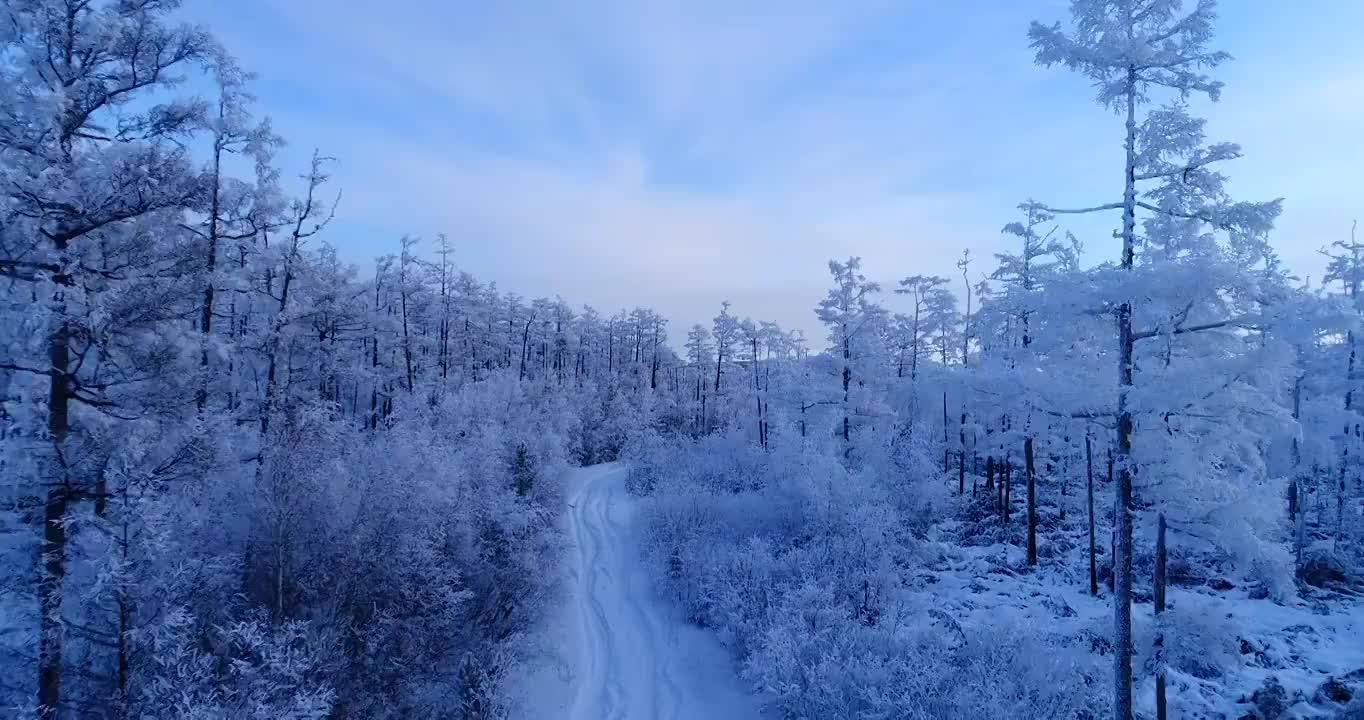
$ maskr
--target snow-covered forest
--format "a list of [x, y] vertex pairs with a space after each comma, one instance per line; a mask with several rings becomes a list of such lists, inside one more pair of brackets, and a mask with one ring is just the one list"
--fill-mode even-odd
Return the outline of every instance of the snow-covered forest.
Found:
[[[544, 627], [567, 591], [561, 569], [578, 539], [566, 530], [570, 468], [620, 460], [635, 512], [631, 547], [663, 605], [727, 649], [735, 676], [773, 718], [1364, 718], [1364, 368], [1359, 368], [1364, 238], [1342, 226], [1325, 276], [1311, 283], [1277, 258], [1273, 225], [1287, 199], [1231, 197], [1239, 145], [1207, 134], [1194, 108], [1222, 93], [1214, 0], [1073, 0], [1070, 16], [1044, 18], [1017, 33], [1041, 64], [1091, 87], [1126, 155], [1090, 197], [1035, 196], [998, 211], [1010, 252], [982, 258], [963, 247], [956, 276], [865, 266], [857, 256], [829, 261], [827, 294], [809, 308], [828, 333], [816, 338], [755, 318], [717, 296], [713, 322], [680, 328], [647, 306], [597, 310], [554, 295], [524, 298], [460, 267], [458, 249], [479, 237], [393, 237], [390, 254], [356, 265], [330, 239], [347, 201], [324, 147], [302, 168], [279, 162], [283, 142], [252, 95], [253, 77], [207, 29], [181, 23], [178, 0], [0, 0], [0, 590], [0, 715], [38, 718], [523, 718], [525, 673], [545, 661]], [[1085, 235], [1067, 223], [1080, 214], [1110, 218], [1112, 234]]]

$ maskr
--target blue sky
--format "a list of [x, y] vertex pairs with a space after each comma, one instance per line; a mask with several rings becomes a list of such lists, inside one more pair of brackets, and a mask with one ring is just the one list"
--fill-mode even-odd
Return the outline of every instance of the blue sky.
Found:
[[[828, 258], [862, 255], [869, 273], [887, 285], [913, 272], [959, 276], [953, 264], [965, 247], [978, 259], [973, 275], [989, 272], [991, 254], [1007, 246], [998, 230], [1028, 196], [1059, 205], [1108, 203], [1121, 193], [1121, 126], [1095, 104], [1082, 77], [1033, 66], [1025, 35], [1029, 19], [1063, 19], [1065, 0], [942, 2], [867, 0], [546, 0], [530, 2], [279, 0], [187, 1], [184, 16], [209, 25], [259, 79], [260, 106], [292, 144], [281, 160], [301, 171], [314, 145], [340, 160], [333, 177], [346, 193], [329, 237], [345, 256], [361, 264], [396, 247], [401, 234], [450, 234], [465, 269], [525, 295], [555, 294], [604, 309], [649, 304], [673, 319], [675, 337], [691, 322], [707, 321], [728, 298], [740, 313], [816, 332], [812, 308], [825, 291]], [[1348, 236], [1351, 219], [1362, 212], [1364, 61], [1356, 33], [1364, 24], [1364, 1], [1223, 0], [1217, 45], [1237, 58], [1218, 73], [1228, 86], [1222, 102], [1206, 109], [1211, 139], [1239, 141], [1247, 156], [1225, 168], [1238, 199], [1287, 198], [1276, 241], [1287, 262], [1305, 275], [1320, 276], [1319, 247]], [[1074, 225], [1092, 258], [1116, 256], [1106, 220]]]

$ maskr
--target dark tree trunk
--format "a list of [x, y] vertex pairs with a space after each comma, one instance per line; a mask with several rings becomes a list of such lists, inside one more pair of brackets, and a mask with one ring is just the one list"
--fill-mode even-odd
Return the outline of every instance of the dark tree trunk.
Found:
[[958, 462], [958, 479], [959, 483], [958, 492], [959, 495], [964, 495], [965, 463], [965, 459], [966, 437], [965, 433], [966, 419], [966, 413], [963, 411], [960, 418], [959, 435]]
[[409, 394], [413, 393], [415, 379], [408, 320], [408, 305], [407, 291], [405, 287], [400, 295], [401, 307], [401, 316], [403, 336], [403, 347], [407, 387]]
[[529, 330], [534, 321], [533, 315], [527, 321], [523, 331], [523, 337], [519, 373], [519, 380], [524, 380], [525, 376], [528, 342]]
[[947, 394], [944, 390], [942, 397], [943, 440], [944, 441], [943, 458], [943, 471], [945, 475], [950, 471], [949, 465], [950, 461], [949, 434], [949, 419], [947, 405]]
[[659, 321], [656, 316], [654, 326], [653, 351], [652, 356], [651, 367], [650, 390], [657, 390], [657, 378], [660, 360], [659, 351], [660, 340], [659, 339]]
[[[377, 429], [379, 418], [379, 389], [380, 385], [377, 372], [379, 364], [379, 357], [377, 331], [371, 336], [371, 366], [374, 377], [371, 397], [370, 420], [369, 426], [372, 431]], [[378, 295], [376, 289], [376, 311], [378, 307]]]
[[1087, 493], [1088, 535], [1089, 581], [1091, 595], [1097, 596], [1098, 592], [1096, 553], [1096, 543], [1095, 528], [1092, 447], [1091, 440], [1087, 432], [1085, 441], [1086, 449]]
[[[66, 574], [67, 537], [65, 519], [70, 498], [70, 477], [66, 462], [66, 440], [70, 425], [69, 411], [71, 396], [70, 372], [72, 327], [66, 316], [66, 289], [72, 285], [71, 278], [64, 273], [56, 273], [52, 281], [58, 286], [53, 309], [58, 323], [48, 338], [49, 363], [48, 430], [53, 452], [44, 507], [42, 571], [39, 583], [40, 634], [38, 668], [38, 706], [54, 715], [60, 711], [63, 658], [64, 622], [62, 615], [64, 578]], [[54, 246], [65, 267], [67, 244], [66, 240], [56, 240]]]
[[1003, 506], [1003, 522], [1007, 525], [1010, 519], [1011, 513], [1011, 501], [1012, 471], [1011, 458], [1006, 454], [1004, 459]]
[[[1131, 606], [1132, 598], [1133, 508], [1132, 440], [1134, 425], [1129, 396], [1134, 383], [1134, 341], [1132, 324], [1133, 308], [1130, 300], [1124, 299], [1118, 310], [1119, 350], [1119, 394], [1117, 400], [1117, 486], [1115, 490], [1115, 528], [1116, 544], [1113, 565], [1115, 579], [1114, 616], [1114, 634], [1115, 720], [1129, 720], [1133, 717], [1132, 700], [1132, 637]], [[1133, 271], [1136, 239], [1136, 201], [1137, 129], [1135, 115], [1137, 100], [1137, 68], [1129, 65], [1127, 76], [1126, 97], [1125, 150], [1126, 154], [1122, 228], [1122, 254], [1120, 266], [1126, 272]]]
[[268, 437], [271, 416], [278, 399], [278, 375], [279, 335], [284, 329], [290, 289], [293, 278], [293, 261], [297, 258], [298, 240], [296, 235], [291, 252], [285, 264], [278, 314], [272, 325], [272, 330], [269, 342], [265, 396], [260, 421], [262, 439]]
[[723, 344], [717, 336], [717, 351], [716, 366], [714, 384], [714, 393], [718, 396], [720, 392], [721, 375], [723, 358]]
[[1156, 712], [1157, 720], [1167, 720], [1166, 697], [1166, 671], [1164, 653], [1164, 630], [1162, 619], [1166, 605], [1166, 518], [1162, 512], [1158, 517], [1158, 525], [1154, 574], [1154, 611], [1156, 619], [1156, 633], [1154, 641], [1154, 651], [1156, 667]]
[[1032, 437], [1027, 437], [1024, 442], [1025, 469], [1027, 490], [1027, 523], [1026, 556], [1027, 564], [1032, 566], [1037, 564], [1037, 550], [1036, 533], [1037, 525], [1035, 467], [1034, 456], [1034, 442]]
[[[221, 211], [221, 141], [215, 139], [213, 154], [213, 187], [211, 193], [208, 240], [208, 246], [206, 250], [205, 279], [200, 321], [202, 341], [200, 357], [200, 370], [202, 374], [196, 394], [196, 408], [201, 412], [206, 408], [208, 394], [209, 344], [211, 339], [213, 312], [215, 297], [215, 281], [214, 276], [218, 251], [219, 229], [219, 218]], [[222, 118], [222, 106], [218, 117]]]
[[1006, 508], [1006, 499], [1007, 477], [1005, 466], [1005, 458], [1001, 457], [996, 460], [997, 503], [997, 507], [1001, 522], [1007, 525]]
[[752, 339], [753, 367], [755, 400], [756, 404], [756, 417], [755, 415], [759, 438], [759, 443], [761, 447], [766, 448], [766, 440], [763, 419], [763, 410], [760, 375], [758, 364], [758, 350], [757, 339], [755, 335]]
[[851, 455], [850, 438], [850, 387], [852, 379], [852, 372], [850, 363], [851, 355], [850, 341], [845, 327], [843, 331], [844, 337], [842, 342], [843, 362], [842, 378], [843, 396], [842, 408], [843, 412], [843, 427], [842, 431], [844, 443], [844, 455], [845, 459]]

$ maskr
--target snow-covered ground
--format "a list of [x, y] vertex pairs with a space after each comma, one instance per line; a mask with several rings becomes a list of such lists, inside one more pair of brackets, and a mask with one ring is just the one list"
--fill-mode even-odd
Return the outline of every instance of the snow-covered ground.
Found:
[[667, 601], [657, 596], [640, 560], [634, 522], [636, 502], [624, 489], [625, 470], [620, 464], [606, 464], [575, 470], [568, 479], [567, 533], [572, 545], [566, 554], [564, 608], [549, 631], [544, 663], [528, 677], [520, 680], [518, 717], [578, 720], [742, 720], [760, 717], [760, 703], [736, 676], [730, 654], [708, 632], [685, 623]]
[[[1258, 717], [1249, 700], [1270, 678], [1284, 689], [1282, 718], [1353, 718], [1321, 695], [1322, 684], [1333, 678], [1356, 692], [1364, 673], [1364, 604], [1355, 593], [1331, 592], [1304, 586], [1299, 593], [1277, 600], [1252, 598], [1245, 587], [1214, 588], [1187, 584], [1169, 587], [1165, 643], [1171, 716], [1182, 718], [1229, 718]], [[935, 607], [959, 624], [967, 639], [998, 637], [1001, 632], [1026, 632], [1045, 641], [1058, 655], [1087, 648], [1092, 653], [1103, 644], [1102, 670], [1108, 670], [1107, 642], [1112, 622], [1112, 597], [1105, 587], [1098, 598], [1089, 595], [1083, 575], [1072, 571], [1083, 567], [1081, 546], [1066, 561], [1036, 570], [1027, 569], [1022, 548], [1015, 545], [975, 547], [944, 544], [942, 558], [920, 572], [904, 589], [905, 604], [924, 613]], [[1154, 680], [1151, 644], [1155, 631], [1148, 580], [1140, 577], [1133, 612], [1137, 668], [1135, 700], [1138, 712], [1154, 718]], [[1052, 537], [1067, 541], [1061, 529]]]

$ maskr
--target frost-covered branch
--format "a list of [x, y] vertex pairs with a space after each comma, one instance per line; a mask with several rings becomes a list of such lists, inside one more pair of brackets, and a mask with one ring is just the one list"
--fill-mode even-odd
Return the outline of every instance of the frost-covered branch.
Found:
[[1041, 206], [1044, 211], [1055, 214], [1086, 214], [1103, 211], [1120, 210], [1125, 206], [1120, 202], [1084, 208], [1071, 209], [1061, 208], [1054, 208], [1050, 206]]

